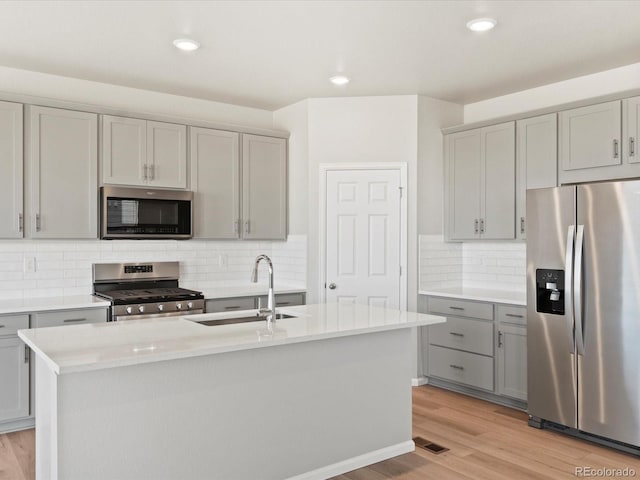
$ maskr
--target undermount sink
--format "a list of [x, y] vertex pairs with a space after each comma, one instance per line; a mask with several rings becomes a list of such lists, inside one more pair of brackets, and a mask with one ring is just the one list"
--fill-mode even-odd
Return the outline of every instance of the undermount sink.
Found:
[[[195, 322], [207, 326], [214, 326], [244, 323], [262, 321], [266, 321], [266, 316], [262, 315], [255, 315], [251, 316], [230, 318], [226, 318], [211, 320], [199, 321]], [[292, 318], [296, 318], [292, 315], [284, 314], [277, 314], [276, 320], [281, 319]]]

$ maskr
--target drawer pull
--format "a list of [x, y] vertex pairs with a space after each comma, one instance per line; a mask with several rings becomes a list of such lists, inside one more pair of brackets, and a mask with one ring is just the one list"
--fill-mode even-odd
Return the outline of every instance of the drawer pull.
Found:
[[225, 306], [224, 309], [227, 310], [232, 310], [241, 308], [240, 306], [236, 305], [234, 306]]
[[458, 365], [450, 364], [450, 367], [455, 369], [458, 370], [463, 371], [464, 369], [464, 367]]
[[5, 328], [5, 325], [0, 325], [0, 328]]
[[276, 302], [277, 307], [278, 306], [282, 306], [289, 305], [292, 303], [290, 302]]
[[65, 323], [76, 323], [86, 321], [86, 318], [77, 318], [75, 319], [66, 319], [62, 322]]
[[449, 309], [463, 311], [464, 309], [463, 307], [449, 306]]
[[504, 315], [508, 317], [519, 318], [524, 318], [524, 315], [520, 314], [517, 314], [507, 313]]
[[459, 337], [464, 337], [464, 334], [456, 332], [449, 332], [450, 334], [451, 335]]

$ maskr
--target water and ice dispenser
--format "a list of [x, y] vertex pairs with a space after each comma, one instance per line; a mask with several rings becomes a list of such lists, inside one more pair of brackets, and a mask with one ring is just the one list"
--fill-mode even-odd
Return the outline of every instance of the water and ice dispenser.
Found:
[[536, 269], [536, 311], [542, 313], [547, 313], [561, 315], [565, 315], [565, 293], [564, 289], [565, 283], [565, 274], [564, 270]]

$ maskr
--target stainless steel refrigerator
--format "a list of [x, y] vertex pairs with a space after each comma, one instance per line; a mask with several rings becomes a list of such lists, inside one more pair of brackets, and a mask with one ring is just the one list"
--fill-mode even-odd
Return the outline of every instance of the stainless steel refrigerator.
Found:
[[531, 425], [564, 429], [568, 432], [598, 440], [602, 438], [623, 443], [622, 448], [640, 447], [640, 181], [622, 181], [533, 190], [527, 191], [527, 290], [528, 406]]

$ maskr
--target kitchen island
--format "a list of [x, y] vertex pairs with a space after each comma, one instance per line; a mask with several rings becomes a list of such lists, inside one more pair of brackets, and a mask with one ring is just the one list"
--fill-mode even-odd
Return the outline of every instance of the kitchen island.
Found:
[[[19, 337], [36, 352], [36, 479], [152, 480], [315, 479], [326, 478], [413, 450], [411, 431], [411, 328], [445, 322], [442, 317], [355, 305], [326, 304], [286, 308], [279, 311], [295, 317], [279, 320], [270, 330], [264, 321], [210, 327], [197, 322], [228, 318], [230, 314], [211, 314], [19, 331]], [[239, 317], [256, 312], [236, 312]]]

